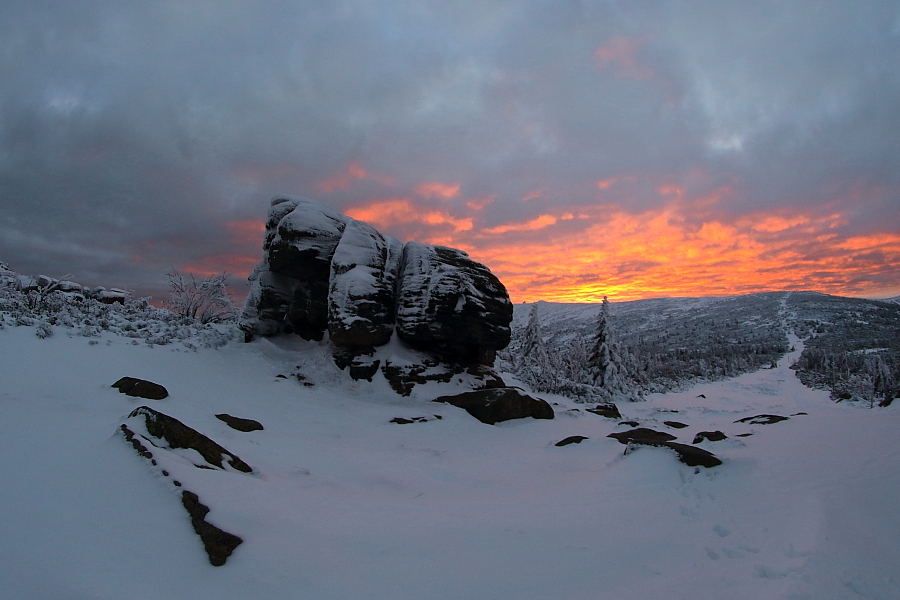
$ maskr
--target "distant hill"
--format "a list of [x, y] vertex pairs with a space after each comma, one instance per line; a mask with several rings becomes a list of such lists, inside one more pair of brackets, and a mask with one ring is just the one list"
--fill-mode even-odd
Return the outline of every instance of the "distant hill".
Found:
[[[635, 390], [640, 393], [678, 390], [698, 381], [718, 380], [770, 366], [789, 350], [789, 332], [806, 341], [806, 348], [796, 366], [800, 379], [807, 385], [830, 390], [834, 399], [881, 400], [897, 393], [895, 382], [900, 381], [900, 305], [891, 302], [833, 296], [812, 292], [771, 292], [729, 297], [652, 299], [610, 304], [610, 323], [618, 345], [619, 357]], [[587, 383], [582, 369], [594, 338], [599, 304], [570, 304], [537, 302], [538, 318], [543, 339], [555, 365], [537, 370], [578, 383]], [[535, 304], [517, 304], [514, 311], [512, 343], [501, 355], [505, 367], [529, 379], [529, 362], [520, 356], [526, 324]]]

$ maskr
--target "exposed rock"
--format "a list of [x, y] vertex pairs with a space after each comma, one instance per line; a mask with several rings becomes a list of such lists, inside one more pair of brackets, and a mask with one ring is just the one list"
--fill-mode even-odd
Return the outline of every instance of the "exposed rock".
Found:
[[[390, 421], [391, 423], [402, 424], [407, 424], [425, 422], [432, 420], [431, 418], [425, 417], [414, 417], [410, 418], [396, 417]], [[438, 415], [434, 415], [433, 418], [438, 420], [442, 420], [442, 416]]]
[[[182, 494], [182, 504], [189, 513], [194, 530], [200, 537], [210, 562], [214, 566], [222, 566], [234, 550], [243, 540], [239, 537], [222, 530], [204, 519], [211, 509], [199, 501], [199, 497], [195, 493], [184, 490]], [[125, 438], [129, 442], [139, 455], [149, 460], [155, 467], [157, 463], [152, 454], [140, 439], [152, 444], [149, 439], [131, 430], [125, 423], [119, 427]], [[182, 487], [182, 482], [172, 479], [172, 484], [178, 488]], [[161, 470], [162, 477], [170, 477], [169, 471]], [[141, 412], [146, 417], [150, 414], [156, 412], [141, 406], [151, 413]], [[171, 419], [183, 427], [187, 428], [170, 417], [156, 413], [156, 416], [162, 416]], [[141, 409], [136, 409], [129, 417], [133, 417]], [[167, 428], [173, 429], [170, 423]]]
[[396, 239], [383, 236], [365, 222], [349, 220], [332, 259], [329, 297], [328, 328], [330, 340], [337, 345], [347, 347], [371, 347], [386, 344], [392, 335], [394, 323], [395, 289], [403, 245]]
[[670, 427], [678, 429], [684, 428], [688, 427], [688, 425], [680, 422], [674, 421], [664, 421], [664, 424]]
[[397, 332], [400, 338], [416, 348], [435, 353], [447, 360], [470, 364], [474, 363], [493, 364], [496, 352], [509, 344], [513, 308], [504, 286], [486, 267], [469, 259], [466, 253], [454, 249], [409, 242], [404, 246], [397, 302]]
[[586, 411], [608, 418], [615, 419], [621, 419], [622, 417], [615, 403], [601, 403], [592, 408], [586, 409]]
[[659, 445], [675, 450], [679, 457], [680, 461], [689, 466], [702, 466], [706, 468], [714, 467], [722, 464], [722, 461], [713, 454], [703, 449], [688, 445], [674, 442], [664, 442]]
[[553, 419], [554, 415], [552, 407], [544, 400], [531, 397], [514, 388], [492, 388], [466, 392], [452, 396], [444, 396], [436, 398], [434, 402], [448, 403], [464, 409], [472, 416], [484, 423], [493, 424], [507, 420], [530, 417], [538, 419]]
[[382, 372], [392, 389], [397, 393], [403, 396], [409, 396], [416, 384], [422, 384], [432, 381], [447, 383], [456, 375], [464, 370], [459, 366], [452, 367], [432, 360], [426, 360], [421, 364], [392, 362], [394, 361], [385, 361]]
[[680, 461], [689, 466], [702, 466], [708, 468], [722, 464], [720, 460], [713, 454], [703, 449], [688, 445], [674, 442], [675, 436], [663, 432], [659, 432], [645, 428], [640, 428], [628, 431], [610, 434], [606, 437], [615, 438], [623, 444], [629, 444], [665, 447], [676, 451]]
[[233, 429], [243, 432], [250, 432], [264, 429], [263, 425], [257, 421], [252, 419], [242, 418], [233, 416], [226, 413], [216, 414], [215, 417], [224, 422]]
[[[512, 306], [504, 285], [485, 267], [458, 250], [410, 242], [405, 245], [365, 224], [305, 198], [273, 198], [267, 217], [263, 259], [250, 274], [250, 289], [238, 323], [248, 342], [256, 335], [266, 336], [295, 333], [308, 340], [322, 340], [326, 331], [335, 349], [335, 363], [356, 379], [372, 379], [379, 367], [378, 361], [360, 357], [372, 357], [375, 348], [389, 342], [395, 330], [403, 342], [448, 364], [448, 369], [457, 372], [455, 366], [492, 365], [497, 351], [509, 344]], [[383, 371], [397, 392], [405, 395], [417, 383], [434, 378], [417, 368], [406, 369], [384, 364]], [[498, 379], [490, 384], [486, 376], [486, 385], [503, 385]]]
[[618, 424], [621, 425], [632, 427], [637, 427], [639, 426], [639, 422], [635, 421], [623, 421]]
[[[252, 472], [252, 468], [238, 457], [207, 437], [172, 417], [142, 405], [129, 414], [129, 419], [141, 419], [148, 435], [163, 441], [172, 449], [184, 448], [196, 450], [209, 465], [224, 470], [223, 459], [231, 467], [241, 472], [248, 473]], [[159, 446], [158, 442], [153, 444]]]
[[794, 413], [790, 416], [799, 416], [808, 415], [808, 413], [804, 412], [797, 412], [799, 413]]
[[110, 386], [116, 388], [122, 393], [132, 397], [138, 397], [146, 399], [161, 400], [169, 396], [168, 392], [164, 386], [145, 380], [129, 377], [122, 377]]
[[703, 431], [696, 434], [694, 439], [692, 443], [695, 444], [701, 443], [704, 439], [710, 441], [721, 441], [727, 439], [727, 436], [722, 432], [717, 430], [715, 431]]
[[590, 439], [587, 437], [578, 435], [574, 435], [563, 439], [556, 443], [555, 446], [560, 447], [572, 444], [578, 444], [587, 439]]
[[102, 290], [96, 295], [96, 299], [102, 303], [109, 304], [117, 303], [122, 304], [128, 299], [130, 295], [127, 291], [115, 288], [112, 288], [108, 290]]
[[184, 490], [182, 494], [182, 504], [189, 514], [193, 528], [202, 541], [211, 565], [216, 566], [222, 566], [237, 546], [244, 541], [237, 536], [222, 530], [204, 519], [210, 510], [207, 506], [201, 503], [197, 494]]
[[374, 348], [370, 347], [360, 347], [356, 348], [337, 348], [333, 353], [333, 360], [338, 367], [343, 370], [349, 368], [349, 375], [355, 380], [365, 379], [371, 382], [373, 377], [378, 371], [381, 361], [372, 357], [374, 353]]
[[751, 433], [744, 433], [740, 434], [737, 434], [736, 437], [748, 437], [754, 435]]
[[607, 437], [615, 438], [623, 444], [632, 443], [650, 443], [670, 441], [678, 438], [666, 432], [660, 432], [647, 428], [637, 428], [628, 431], [611, 433]]
[[273, 335], [280, 332], [295, 333], [308, 340], [322, 340], [328, 324], [328, 297], [332, 258], [344, 231], [348, 218], [333, 210], [307, 199], [278, 197], [272, 200], [267, 220], [264, 245], [265, 257], [251, 275], [251, 287], [238, 324], [248, 334]]
[[765, 414], [750, 417], [747, 417], [734, 421], [734, 423], [763, 424], [771, 424], [790, 419], [784, 416]]

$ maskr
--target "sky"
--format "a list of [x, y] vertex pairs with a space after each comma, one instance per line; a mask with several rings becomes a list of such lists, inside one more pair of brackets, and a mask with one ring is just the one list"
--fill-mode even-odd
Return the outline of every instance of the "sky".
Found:
[[85, 285], [127, 288], [142, 296], [164, 297], [168, 270], [204, 276], [227, 270], [237, 297], [247, 293], [244, 279], [261, 256], [263, 222], [271, 197], [285, 193], [313, 198], [398, 238], [461, 248], [501, 277], [514, 301], [586, 301], [739, 294], [767, 290], [814, 290], [843, 296], [886, 297], [900, 294], [900, 11], [897, 1], [762, 0], [755, 2], [631, 0], [585, 1], [271, 0], [96, 1], [5, 0], [0, 6], [0, 257], [19, 273], [66, 276]]

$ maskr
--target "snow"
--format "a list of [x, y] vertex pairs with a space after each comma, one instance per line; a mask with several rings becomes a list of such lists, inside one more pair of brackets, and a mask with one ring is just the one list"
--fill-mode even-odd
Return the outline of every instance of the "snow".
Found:
[[[150, 347], [104, 331], [92, 342], [55, 326], [53, 336], [38, 340], [31, 326], [0, 328], [0, 456], [3, 462], [0, 533], [0, 591], [14, 599], [344, 599], [577, 598], [886, 599], [900, 597], [900, 510], [900, 453], [894, 441], [900, 424], [900, 408], [869, 409], [830, 402], [827, 393], [803, 387], [789, 368], [802, 349], [802, 342], [774, 368], [618, 406], [624, 419], [670, 433], [689, 444], [698, 431], [722, 430], [729, 439], [699, 444], [724, 461], [713, 469], [687, 467], [665, 448], [639, 447], [630, 451], [606, 434], [627, 429], [559, 396], [544, 395], [558, 414], [554, 421], [520, 420], [489, 427], [452, 406], [428, 402], [456, 384], [417, 386], [409, 398], [396, 395], [379, 374], [372, 383], [352, 381], [334, 366], [321, 343], [276, 338], [193, 351], [171, 346]], [[181, 454], [155, 449], [157, 468], [137, 455], [116, 429], [142, 403], [174, 417], [219, 443], [253, 467], [253, 473], [197, 469]], [[245, 539], [223, 567], [210, 566], [179, 499], [180, 489], [193, 490], [210, 509], [208, 521]], [[131, 398], [108, 386], [124, 375], [165, 384], [171, 395], [161, 402]], [[214, 417], [219, 412], [259, 420], [266, 429], [242, 434]], [[756, 414], [780, 414], [791, 419], [767, 426], [734, 422]], [[554, 443], [573, 434], [589, 438], [581, 443], [555, 448]], [[401, 425], [388, 422], [395, 417], [429, 417], [427, 421]], [[668, 429], [666, 419], [688, 423], [686, 429]], [[394, 342], [378, 352], [400, 352]]]

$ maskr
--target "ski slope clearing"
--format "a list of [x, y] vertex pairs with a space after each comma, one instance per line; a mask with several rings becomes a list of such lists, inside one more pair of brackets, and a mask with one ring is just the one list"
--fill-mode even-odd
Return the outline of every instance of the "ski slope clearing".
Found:
[[[62, 327], [40, 340], [32, 327], [7, 327], [0, 332], [0, 458], [3, 462], [0, 532], [1, 596], [20, 600], [261, 599], [530, 599], [567, 598], [893, 599], [900, 597], [900, 510], [899, 406], [873, 410], [829, 401], [827, 392], [805, 389], [789, 368], [803, 344], [772, 368], [619, 406], [623, 420], [672, 435], [689, 445], [699, 432], [721, 431], [727, 439], [698, 443], [724, 462], [715, 468], [686, 467], [669, 448], [627, 447], [606, 435], [631, 429], [561, 397], [540, 395], [555, 404], [556, 418], [485, 425], [454, 406], [429, 402], [434, 397], [463, 390], [455, 383], [417, 386], [410, 397], [399, 397], [378, 374], [372, 382], [353, 382], [335, 367], [319, 343], [273, 339], [199, 350], [142, 344], [104, 332], [98, 338], [68, 337]], [[155, 466], [137, 454], [118, 429], [141, 404], [174, 417], [240, 457], [253, 471], [199, 468], [191, 451], [154, 448]], [[208, 522], [244, 539], [222, 567], [211, 567], [179, 497], [187, 488], [209, 507]], [[158, 401], [128, 397], [109, 386], [125, 375], [164, 384], [170, 396]], [[236, 431], [214, 415], [223, 413], [260, 422], [264, 430]], [[789, 417], [769, 425], [739, 420], [767, 414]], [[588, 438], [559, 448], [554, 444], [570, 435]]]

